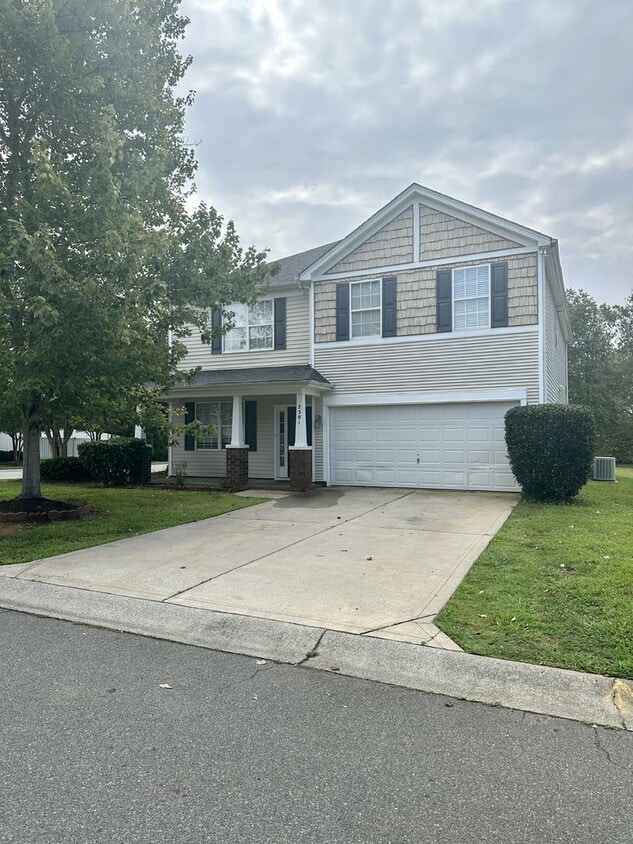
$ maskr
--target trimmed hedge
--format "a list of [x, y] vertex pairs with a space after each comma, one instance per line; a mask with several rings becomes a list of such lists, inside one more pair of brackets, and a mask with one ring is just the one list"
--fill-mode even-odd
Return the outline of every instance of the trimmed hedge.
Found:
[[551, 405], [544, 405], [513, 407], [505, 416], [506, 440], [510, 462], [515, 477], [526, 495], [540, 501], [556, 501], [569, 500], [575, 496], [590, 477], [595, 449], [595, 425], [593, 415], [588, 408], [576, 405]]
[[142, 483], [147, 480], [147, 469], [149, 460], [149, 473], [151, 478], [151, 447], [148, 447], [144, 440], [118, 437], [106, 441], [81, 443], [78, 447], [79, 459], [89, 472], [94, 480], [107, 486]]
[[[13, 463], [14, 459], [14, 454], [12, 450], [10, 451], [0, 451], [0, 463]], [[21, 459], [22, 453], [18, 451], [18, 459]]]
[[42, 460], [40, 468], [41, 480], [51, 482], [64, 482], [71, 483], [87, 481], [91, 479], [91, 474], [85, 465], [76, 457], [59, 457]]

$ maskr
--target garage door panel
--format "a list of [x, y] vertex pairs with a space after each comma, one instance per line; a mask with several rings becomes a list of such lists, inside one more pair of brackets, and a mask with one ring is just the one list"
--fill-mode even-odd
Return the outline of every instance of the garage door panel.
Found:
[[487, 489], [516, 490], [517, 486], [509, 467], [505, 442], [504, 415], [514, 402], [469, 404], [372, 406], [349, 408], [333, 408], [330, 413], [331, 449], [331, 482], [345, 484], [462, 489]]

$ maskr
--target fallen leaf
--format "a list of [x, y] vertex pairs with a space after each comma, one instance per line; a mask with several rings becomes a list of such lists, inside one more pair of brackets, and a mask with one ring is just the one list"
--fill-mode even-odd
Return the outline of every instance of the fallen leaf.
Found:
[[159, 685], [160, 688], [167, 689], [172, 689], [172, 687], [170, 684], [166, 683], [163, 683]]

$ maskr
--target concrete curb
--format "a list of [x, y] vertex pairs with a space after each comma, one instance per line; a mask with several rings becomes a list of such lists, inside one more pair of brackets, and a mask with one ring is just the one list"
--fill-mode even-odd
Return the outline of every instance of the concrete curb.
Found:
[[0, 606], [9, 609], [233, 653], [238, 653], [395, 685], [441, 695], [610, 727], [633, 731], [633, 683], [603, 676], [489, 658], [380, 638], [333, 631], [284, 622], [226, 613], [4, 577], [0, 586]]

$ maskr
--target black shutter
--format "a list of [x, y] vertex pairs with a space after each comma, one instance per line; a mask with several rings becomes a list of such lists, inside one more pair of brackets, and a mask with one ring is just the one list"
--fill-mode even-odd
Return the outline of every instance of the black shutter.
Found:
[[[184, 402], [185, 412], [185, 425], [195, 422], [195, 403], [191, 402]], [[190, 434], [185, 434], [184, 441], [184, 451], [195, 451], [195, 438]]]
[[339, 341], [349, 340], [349, 283], [343, 283], [336, 286], [336, 340]]
[[[218, 334], [212, 335], [211, 348], [212, 354], [222, 354], [222, 335]], [[212, 329], [220, 329], [222, 326], [222, 310], [219, 308], [214, 308], [212, 312]]]
[[508, 289], [507, 272], [508, 264], [505, 262], [491, 265], [491, 328], [504, 327], [508, 325]]
[[253, 400], [249, 400], [244, 402], [244, 415], [245, 437], [245, 441], [251, 452], [257, 451], [257, 402]]
[[452, 331], [452, 270], [436, 271], [436, 326], [437, 332], [448, 332]]
[[286, 297], [274, 298], [274, 350], [286, 350]]
[[397, 290], [397, 281], [396, 277], [382, 278], [382, 337], [394, 337], [397, 333], [397, 308], [396, 304]]

